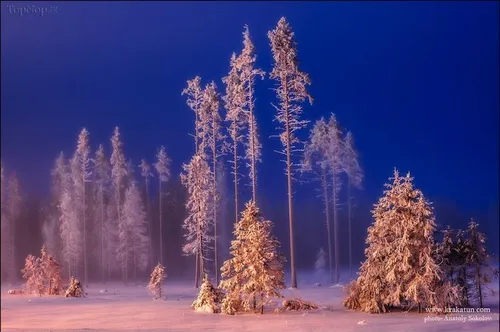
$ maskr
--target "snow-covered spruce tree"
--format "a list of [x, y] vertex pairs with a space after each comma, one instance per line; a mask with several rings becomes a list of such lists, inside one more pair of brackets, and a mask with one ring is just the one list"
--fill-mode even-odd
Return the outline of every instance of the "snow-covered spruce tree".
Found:
[[96, 219], [94, 230], [94, 237], [98, 240], [96, 256], [100, 263], [101, 275], [101, 283], [106, 281], [107, 264], [110, 254], [107, 249], [107, 241], [109, 240], [106, 214], [107, 206], [107, 195], [109, 190], [110, 180], [110, 166], [105, 154], [103, 145], [100, 144], [95, 154], [94, 161], [94, 182], [95, 184], [94, 197], [96, 209], [95, 213]]
[[162, 263], [158, 263], [152, 272], [150, 276], [150, 280], [148, 285], [148, 289], [151, 295], [153, 295], [155, 300], [158, 299], [162, 299], [162, 288], [164, 279], [166, 278], [165, 269], [161, 264]]
[[358, 189], [362, 189], [363, 172], [359, 164], [358, 155], [354, 145], [354, 141], [352, 133], [348, 131], [344, 139], [344, 143], [343, 167], [344, 171], [347, 176], [347, 198], [348, 218], [349, 260], [349, 269], [350, 277], [352, 277], [352, 261], [353, 263], [352, 254], [352, 199], [351, 192], [353, 187]]
[[34, 294], [36, 293], [40, 296], [45, 293], [44, 277], [40, 259], [30, 254], [27, 257], [25, 261], [25, 267], [20, 271], [23, 273], [22, 277], [27, 280], [23, 286], [25, 294]]
[[348, 297], [343, 301], [346, 307], [367, 312], [385, 312], [391, 307], [399, 307], [403, 306], [411, 308], [415, 305], [433, 306], [438, 305], [436, 297], [437, 286], [442, 272], [440, 267], [433, 258], [435, 222], [431, 205], [424, 197], [421, 191], [413, 187], [413, 178], [409, 176], [401, 177], [396, 169], [391, 183], [387, 184], [384, 195], [374, 207], [373, 213], [374, 223], [368, 228], [367, 247], [365, 251], [366, 259], [361, 266], [358, 279], [353, 282], [348, 288]]
[[204, 274], [203, 281], [200, 287], [200, 290], [197, 299], [193, 302], [192, 307], [196, 312], [216, 313], [218, 311], [217, 304], [217, 293], [209, 278], [207, 274]]
[[339, 283], [340, 261], [339, 230], [338, 219], [339, 197], [341, 186], [341, 180], [340, 175], [345, 167], [343, 165], [344, 161], [344, 145], [342, 139], [342, 131], [334, 113], [332, 113], [329, 119], [328, 123], [329, 147], [327, 157], [331, 175], [332, 184], [331, 188], [332, 192], [333, 220], [334, 253], [335, 269], [333, 282], [336, 284]]
[[232, 159], [228, 161], [231, 165], [233, 178], [234, 190], [235, 224], [238, 220], [239, 212], [239, 192], [238, 187], [241, 174], [239, 172], [239, 161], [242, 159], [238, 148], [243, 141], [245, 124], [243, 109], [245, 102], [244, 86], [241, 81], [236, 62], [238, 57], [233, 52], [230, 62], [230, 70], [228, 76], [224, 77], [222, 80], [226, 87], [226, 94], [221, 98], [223, 99], [226, 111], [225, 121], [229, 123], [228, 127], [229, 139], [227, 142]]
[[[201, 273], [206, 273], [204, 261], [208, 258], [206, 253], [213, 238], [209, 234], [209, 230], [212, 221], [211, 196], [211, 176], [209, 166], [202, 153], [198, 152], [191, 160], [189, 164], [184, 164], [183, 167], [184, 172], [181, 176], [181, 180], [183, 184], [187, 189], [188, 199], [186, 203], [186, 209], [188, 214], [183, 223], [183, 229], [185, 229], [185, 235], [186, 242], [183, 248], [184, 254], [196, 256], [198, 266]], [[195, 281], [195, 287], [198, 288], [198, 282], [200, 276], [197, 275]]]
[[[204, 92], [201, 86], [201, 79], [198, 75], [192, 79], [187, 81], [187, 87], [183, 90], [181, 95], [187, 95], [187, 100], [186, 102], [189, 107], [195, 114], [195, 126], [193, 136], [195, 143], [195, 155], [198, 154], [199, 148], [200, 129], [200, 124], [199, 122], [201, 109], [204, 97]], [[197, 288], [199, 284], [199, 275], [200, 277], [199, 262], [200, 260], [197, 253], [195, 255], [195, 287]]]
[[217, 242], [218, 238], [217, 233], [217, 221], [219, 200], [217, 186], [217, 164], [219, 159], [223, 152], [224, 141], [225, 137], [222, 133], [221, 118], [219, 112], [219, 97], [217, 91], [217, 87], [213, 81], [207, 85], [204, 91], [203, 101], [200, 116], [200, 123], [202, 136], [200, 140], [200, 152], [205, 151], [206, 155], [206, 159], [209, 164], [210, 170], [210, 184], [211, 200], [210, 204], [213, 229], [213, 238], [214, 242], [213, 246], [214, 252], [215, 281], [218, 282], [218, 261]]
[[261, 144], [259, 140], [257, 123], [255, 115], [255, 105], [254, 90], [255, 80], [257, 77], [264, 78], [265, 72], [255, 67], [256, 57], [253, 44], [250, 37], [248, 26], [246, 26], [242, 36], [244, 37], [243, 44], [244, 46], [241, 54], [236, 60], [240, 73], [240, 81], [243, 85], [244, 93], [244, 105], [243, 109], [245, 115], [244, 119], [246, 123], [247, 135], [245, 142], [246, 149], [245, 156], [249, 170], [249, 177], [251, 181], [252, 191], [252, 197], [253, 201], [257, 202], [256, 197], [257, 193], [257, 163], [261, 161]]
[[297, 46], [290, 26], [284, 17], [279, 20], [275, 29], [267, 33], [270, 40], [274, 61], [274, 66], [269, 77], [277, 82], [275, 90], [278, 104], [274, 106], [277, 112], [275, 119], [281, 126], [281, 132], [279, 135], [284, 150], [280, 152], [286, 157], [286, 164], [285, 173], [287, 177], [288, 205], [291, 266], [291, 286], [297, 288], [297, 283], [295, 263], [295, 247], [293, 225], [293, 201], [292, 180], [293, 172], [295, 165], [292, 159], [294, 152], [301, 151], [296, 147], [300, 141], [296, 135], [298, 131], [306, 126], [309, 121], [301, 119], [301, 115], [303, 110], [301, 104], [307, 99], [311, 104], [313, 100], [305, 88], [312, 83], [307, 74], [299, 70], [298, 65]]
[[11, 282], [15, 282], [18, 278], [18, 268], [16, 268], [16, 255], [15, 232], [16, 224], [18, 223], [21, 212], [22, 204], [21, 192], [18, 177], [14, 171], [9, 177], [8, 175], [6, 190], [4, 218], [6, 219], [2, 221], [2, 267], [4, 267]]
[[301, 167], [301, 171], [313, 174], [313, 180], [321, 182], [320, 198], [322, 198], [324, 205], [325, 220], [326, 226], [328, 245], [329, 271], [329, 282], [333, 282], [333, 265], [332, 261], [333, 257], [332, 252], [331, 230], [330, 217], [330, 201], [328, 193], [329, 187], [329, 182], [328, 178], [329, 172], [329, 154], [331, 150], [330, 144], [329, 128], [323, 117], [322, 119], [316, 121], [310, 133], [309, 139], [304, 148], [304, 159]]
[[167, 183], [171, 176], [170, 169], [170, 165], [171, 161], [166, 152], [164, 146], [161, 146], [157, 154], [157, 161], [154, 165], [155, 169], [158, 174], [159, 188], [158, 196], [159, 202], [159, 240], [160, 250], [159, 248], [160, 263], [164, 265], [163, 256], [163, 213], [162, 209], [164, 192], [163, 194], [163, 183]]
[[457, 260], [456, 265], [458, 270], [456, 278], [456, 283], [460, 289], [460, 301], [461, 305], [465, 306], [469, 306], [469, 298], [471, 285], [469, 284], [468, 271], [468, 265], [467, 258], [469, 249], [468, 244], [466, 238], [466, 232], [460, 229], [456, 232], [455, 251]]
[[81, 215], [82, 221], [81, 223], [83, 239], [83, 255], [84, 277], [84, 282], [88, 287], [88, 272], [87, 249], [87, 199], [87, 185], [91, 180], [91, 160], [90, 156], [89, 133], [84, 127], [79, 135], [78, 140], [77, 149], [75, 154], [76, 160], [79, 166], [80, 170], [81, 182], [79, 188], [80, 192], [79, 195], [81, 199]]
[[150, 206], [149, 187], [149, 183], [150, 179], [154, 176], [151, 170], [151, 167], [143, 158], [138, 166], [141, 170], [141, 175], [144, 180], [144, 189], [146, 206], [147, 234], [148, 239], [150, 239], [149, 244], [149, 249], [148, 268], [152, 270], [153, 260], [152, 233]]
[[46, 247], [44, 245], [41, 249], [40, 266], [42, 270], [43, 279], [48, 283], [48, 287], [46, 289], [48, 295], [59, 295], [62, 290], [62, 286], [61, 269], [60, 265], [52, 255], [48, 253]]
[[[122, 212], [121, 214], [122, 199], [124, 187], [124, 181], [127, 175], [127, 167], [123, 151], [123, 144], [120, 137], [119, 127], [115, 127], [114, 134], [111, 139], [112, 148], [112, 152], [110, 160], [111, 168], [111, 175], [114, 192], [114, 200], [116, 211], [116, 225], [119, 227], [123, 227]], [[122, 276], [125, 283], [127, 283], [127, 270], [124, 265], [122, 268]], [[125, 261], [128, 261], [128, 257], [125, 257]], [[127, 256], [127, 251], [124, 255]]]
[[469, 277], [471, 281], [470, 296], [481, 308], [483, 308], [484, 300], [486, 293], [484, 288], [488, 288], [488, 284], [492, 282], [493, 270], [489, 262], [490, 258], [486, 249], [486, 239], [485, 234], [478, 231], [478, 224], [472, 219], [468, 226], [467, 233], [468, 237], [466, 241], [466, 246], [467, 250], [466, 255], [466, 263], [470, 266]]
[[87, 295], [86, 294], [83, 289], [83, 286], [79, 280], [73, 277], [70, 278], [69, 286], [65, 293], [65, 297], [84, 297]]
[[143, 271], [148, 267], [149, 245], [149, 239], [147, 236], [147, 223], [146, 214], [139, 190], [133, 181], [126, 192], [123, 207], [123, 224], [127, 226], [125, 231], [130, 238], [131, 247], [123, 248], [119, 247], [119, 252], [120, 257], [127, 249], [132, 260], [132, 266], [134, 273], [134, 280], [137, 281], [137, 271]]
[[228, 314], [234, 314], [241, 311], [250, 311], [259, 308], [262, 314], [265, 306], [272, 298], [280, 297], [280, 289], [284, 288], [283, 258], [278, 251], [280, 244], [271, 234], [272, 222], [263, 219], [255, 202], [251, 201], [246, 204], [246, 208], [242, 213], [242, 218], [235, 226], [235, 232], [236, 239], [232, 242], [231, 251], [232, 258], [226, 261], [221, 269], [223, 278], [220, 288], [225, 291], [226, 295], [222, 303], [222, 312]]

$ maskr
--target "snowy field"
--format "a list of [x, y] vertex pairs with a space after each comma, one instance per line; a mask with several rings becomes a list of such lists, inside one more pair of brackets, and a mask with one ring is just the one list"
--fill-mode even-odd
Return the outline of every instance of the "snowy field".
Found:
[[[452, 314], [445, 317], [427, 314], [397, 312], [379, 315], [361, 313], [348, 310], [342, 306], [343, 290], [341, 286], [329, 286], [315, 287], [314, 283], [320, 279], [310, 274], [300, 274], [299, 279], [299, 290], [284, 290], [284, 297], [296, 297], [319, 304], [321, 309], [307, 312], [299, 312], [273, 313], [273, 307], [268, 307], [264, 315], [256, 314], [248, 314], [233, 316], [214, 314], [195, 313], [190, 307], [197, 294], [191, 283], [177, 283], [165, 281], [166, 301], [153, 301], [144, 284], [140, 286], [124, 286], [118, 283], [105, 285], [93, 284], [87, 290], [88, 298], [66, 298], [59, 296], [42, 297], [23, 295], [7, 295], [8, 287], [2, 287], [1, 300], [1, 331], [197, 331], [343, 331], [389, 332], [456, 331], [491, 332], [499, 331], [499, 319], [498, 284], [494, 286], [496, 293], [487, 298], [487, 307], [491, 309], [491, 313]], [[100, 293], [100, 289], [107, 289], [108, 293]], [[282, 302], [277, 300], [275, 306]]]

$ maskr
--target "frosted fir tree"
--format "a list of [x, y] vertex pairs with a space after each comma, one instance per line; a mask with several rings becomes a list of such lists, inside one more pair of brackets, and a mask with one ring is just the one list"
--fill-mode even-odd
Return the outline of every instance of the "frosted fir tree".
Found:
[[163, 204], [163, 198], [164, 194], [163, 189], [163, 184], [169, 181], [171, 175], [170, 168], [171, 160], [167, 154], [164, 146], [161, 146], [157, 154], [157, 161], [154, 165], [156, 171], [158, 175], [159, 187], [158, 191], [159, 207], [159, 229], [160, 259], [160, 263], [164, 265], [163, 256], [163, 210], [162, 212]]
[[148, 289], [151, 295], [153, 295], [155, 300], [160, 299], [162, 299], [162, 288], [164, 279], [166, 278], [165, 269], [159, 262], [153, 270], [150, 276], [150, 280], [148, 285]]
[[284, 17], [279, 20], [275, 29], [268, 32], [268, 37], [270, 41], [274, 62], [273, 68], [270, 74], [270, 78], [276, 81], [276, 86], [275, 90], [278, 103], [273, 105], [277, 112], [275, 119], [281, 126], [279, 137], [284, 149], [280, 153], [284, 156], [286, 165], [285, 172], [287, 179], [288, 209], [290, 242], [291, 270], [291, 287], [297, 288], [295, 261], [295, 248], [293, 222], [293, 195], [292, 184], [293, 172], [296, 165], [293, 161], [294, 152], [300, 152], [298, 145], [300, 141], [297, 136], [298, 131], [306, 126], [309, 121], [301, 119], [302, 111], [303, 113], [302, 104], [307, 100], [312, 104], [312, 99], [306, 89], [311, 82], [307, 74], [299, 70], [298, 65], [297, 46], [290, 26]]
[[41, 250], [40, 265], [42, 272], [44, 280], [48, 283], [48, 287], [46, 287], [47, 293], [49, 295], [59, 295], [62, 291], [62, 286], [61, 269], [60, 265], [52, 255], [48, 253], [46, 247], [42, 246]]
[[27, 279], [23, 286], [25, 294], [37, 294], [40, 296], [45, 293], [44, 276], [40, 258], [38, 258], [30, 254], [27, 257], [25, 261], [25, 267], [21, 270], [23, 279]]
[[339, 197], [341, 186], [340, 175], [344, 168], [344, 145], [342, 139], [342, 130], [336, 118], [335, 114], [332, 113], [329, 119], [328, 124], [329, 146], [327, 153], [328, 164], [330, 169], [332, 185], [331, 184], [332, 195], [333, 217], [334, 256], [335, 268], [334, 278], [333, 280], [334, 284], [339, 284], [340, 262], [339, 229], [338, 221]]
[[143, 159], [142, 160], [138, 167], [139, 167], [141, 171], [141, 175], [144, 180], [144, 187], [146, 206], [146, 210], [147, 228], [148, 232], [147, 235], [150, 240], [149, 243], [149, 251], [148, 268], [152, 269], [153, 261], [152, 235], [151, 215], [150, 210], [150, 199], [149, 188], [150, 178], [154, 177], [154, 176], [151, 170], [151, 166]]
[[265, 306], [273, 298], [280, 297], [280, 290], [284, 288], [283, 258], [278, 251], [280, 244], [271, 234], [272, 226], [271, 222], [263, 219], [255, 203], [251, 201], [246, 204], [246, 208], [242, 213], [242, 218], [235, 226], [234, 233], [236, 237], [231, 246], [231, 258], [225, 262], [221, 269], [223, 278], [220, 287], [226, 294], [221, 307], [222, 312], [226, 314], [234, 314], [238, 312], [255, 310], [259, 308], [262, 314]]
[[[183, 247], [183, 253], [187, 255], [196, 255], [197, 272], [205, 273], [205, 261], [208, 257], [207, 252], [210, 248], [209, 246], [214, 238], [209, 235], [209, 230], [213, 221], [212, 217], [211, 198], [211, 178], [210, 169], [207, 162], [204, 158], [204, 154], [198, 153], [191, 160], [189, 164], [184, 164], [183, 167], [184, 172], [181, 176], [181, 180], [183, 184], [187, 189], [188, 198], [186, 204], [186, 209], [188, 214], [184, 221], [182, 226], [185, 231], [185, 236], [186, 241]], [[200, 276], [196, 273], [195, 280], [195, 287], [198, 287], [198, 281]]]
[[347, 176], [347, 210], [348, 218], [349, 260], [349, 266], [350, 276], [352, 276], [352, 265], [353, 261], [352, 254], [352, 205], [353, 197], [351, 196], [352, 188], [361, 189], [364, 174], [359, 164], [359, 159], [358, 154], [354, 145], [354, 141], [352, 133], [348, 131], [344, 139], [344, 146], [343, 163], [343, 169]]
[[229, 161], [231, 165], [233, 178], [234, 190], [235, 224], [239, 216], [239, 190], [238, 188], [241, 176], [239, 169], [239, 164], [242, 157], [239, 150], [241, 144], [243, 144], [245, 123], [243, 108], [245, 104], [245, 88], [240, 76], [240, 72], [237, 66], [237, 56], [233, 52], [230, 62], [230, 70], [228, 76], [224, 77], [222, 80], [226, 87], [226, 94], [222, 97], [226, 111], [225, 121], [229, 123], [227, 130], [229, 134], [228, 149], [232, 157]]
[[456, 267], [458, 271], [456, 277], [456, 283], [460, 289], [460, 299], [461, 305], [468, 306], [469, 304], [469, 298], [471, 285], [469, 283], [469, 278], [467, 257], [469, 251], [468, 244], [466, 240], [466, 231], [459, 229], [456, 233], [455, 249], [456, 259]]
[[312, 174], [312, 180], [320, 182], [321, 186], [320, 192], [320, 196], [323, 200], [328, 247], [328, 255], [329, 259], [328, 263], [329, 271], [329, 282], [333, 282], [333, 258], [331, 234], [330, 207], [329, 188], [329, 165], [330, 141], [329, 128], [323, 117], [320, 120], [316, 121], [310, 132], [309, 140], [307, 142], [304, 149], [304, 158], [301, 167], [301, 172]]
[[87, 249], [87, 202], [87, 185], [91, 180], [91, 165], [89, 135], [88, 131], [84, 128], [83, 128], [79, 135], [78, 140], [77, 149], [75, 154], [75, 158], [80, 168], [81, 183], [79, 196], [81, 197], [81, 215], [82, 221], [81, 223], [83, 239], [83, 254], [84, 276], [84, 283], [88, 286], [88, 272]]
[[204, 274], [204, 276], [197, 299], [193, 302], [192, 307], [195, 311], [200, 312], [211, 313], [215, 313], [218, 311], [217, 304], [217, 294], [216, 290], [209, 279], [207, 274]]
[[[124, 183], [127, 176], [127, 166], [123, 150], [123, 144], [121, 140], [119, 128], [115, 127], [114, 133], [111, 139], [112, 151], [110, 160], [111, 168], [111, 176], [114, 193], [114, 200], [116, 212], [115, 216], [117, 221], [114, 224], [118, 227], [124, 227], [122, 217], [122, 208], [123, 194], [125, 183]], [[127, 281], [127, 272], [125, 268], [122, 268], [122, 276], [126, 284]]]
[[72, 187], [63, 190], [60, 206], [61, 213], [60, 222], [60, 231], [62, 243], [62, 254], [68, 270], [66, 275], [70, 276], [75, 273], [78, 265], [82, 261], [80, 260], [83, 247], [81, 232], [79, 225], [78, 211], [74, 208], [77, 204], [74, 200]]
[[265, 72], [255, 67], [256, 58], [254, 45], [250, 37], [248, 26], [245, 26], [243, 34], [243, 49], [240, 56], [236, 60], [236, 65], [239, 69], [240, 81], [243, 86], [244, 102], [243, 110], [245, 115], [244, 119], [247, 132], [245, 143], [246, 148], [245, 153], [245, 157], [249, 171], [249, 179], [251, 180], [252, 194], [252, 200], [257, 203], [257, 163], [261, 162], [261, 152], [262, 146], [259, 140], [258, 129], [255, 113], [255, 99], [254, 95], [255, 87], [254, 87], [256, 78], [264, 79]]
[[490, 258], [486, 249], [486, 238], [484, 233], [479, 232], [478, 227], [479, 225], [472, 219], [468, 226], [467, 233], [468, 237], [466, 241], [466, 263], [470, 266], [469, 277], [471, 281], [470, 296], [482, 309], [483, 307], [486, 293], [487, 285], [491, 283], [494, 271], [489, 262]]
[[411, 309], [414, 305], [423, 306], [433, 306], [438, 305], [436, 297], [438, 282], [442, 273], [441, 269], [433, 257], [435, 224], [433, 212], [431, 205], [424, 197], [421, 191], [413, 187], [413, 178], [409, 176], [401, 177], [396, 169], [391, 183], [387, 184], [384, 195], [377, 203], [372, 211], [374, 222], [368, 229], [368, 236], [366, 242], [368, 246], [365, 251], [366, 259], [361, 266], [358, 279], [353, 282], [348, 288], [348, 297], [343, 301], [346, 307], [363, 311], [376, 313], [385, 312], [391, 307], [407, 307]]
[[69, 286], [65, 293], [65, 297], [84, 297], [86, 296], [86, 292], [84, 291], [82, 283], [77, 279], [71, 276]]

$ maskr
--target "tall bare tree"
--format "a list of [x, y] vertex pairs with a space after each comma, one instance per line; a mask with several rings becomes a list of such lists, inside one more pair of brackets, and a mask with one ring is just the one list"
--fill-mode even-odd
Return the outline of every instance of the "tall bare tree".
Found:
[[235, 222], [237, 222], [239, 217], [239, 191], [238, 189], [240, 176], [239, 169], [239, 162], [241, 158], [238, 147], [243, 141], [244, 134], [243, 133], [245, 123], [243, 109], [245, 102], [244, 86], [241, 81], [240, 74], [237, 65], [237, 55], [233, 52], [230, 62], [230, 70], [228, 76], [224, 77], [222, 80], [226, 87], [226, 94], [222, 98], [225, 104], [226, 112], [225, 120], [230, 123], [228, 127], [229, 137], [228, 143], [230, 153], [232, 154], [232, 158], [229, 162], [232, 166], [232, 170], [234, 189]]
[[[119, 128], [115, 127], [114, 133], [111, 139], [112, 148], [112, 152], [110, 161], [111, 167], [111, 176], [115, 193], [116, 214], [117, 226], [119, 227], [123, 224], [122, 211], [121, 212], [122, 206], [121, 207], [122, 199], [122, 194], [124, 187], [124, 181], [127, 175], [127, 166], [123, 150], [123, 144], [121, 140]], [[127, 281], [127, 271], [124, 269], [122, 269], [123, 277], [125, 284]], [[128, 257], [125, 257], [125, 260], [128, 260]]]
[[344, 141], [344, 155], [343, 160], [344, 170], [347, 176], [347, 195], [348, 217], [348, 227], [349, 249], [349, 265], [350, 277], [352, 277], [352, 261], [353, 263], [352, 254], [352, 200], [351, 191], [352, 187], [360, 189], [362, 188], [363, 172], [359, 164], [358, 155], [355, 147], [352, 133], [349, 131], [346, 135]]
[[[192, 79], [187, 81], [187, 87], [182, 91], [181, 95], [187, 95], [187, 104], [190, 108], [195, 114], [195, 128], [193, 136], [195, 143], [195, 155], [199, 152], [198, 143], [200, 132], [200, 128], [199, 121], [202, 103], [203, 102], [204, 92], [201, 86], [201, 79], [198, 75]], [[198, 288], [198, 279], [200, 275], [199, 268], [199, 264], [198, 266], [200, 260], [197, 253], [195, 255], [195, 287]]]
[[312, 83], [307, 74], [299, 70], [298, 65], [297, 46], [290, 26], [284, 17], [279, 20], [275, 29], [267, 33], [270, 40], [274, 61], [274, 67], [269, 77], [277, 82], [275, 90], [278, 103], [277, 105], [273, 105], [277, 112], [275, 119], [281, 126], [281, 132], [279, 136], [284, 149], [280, 153], [286, 157], [285, 163], [286, 163], [285, 173], [287, 177], [288, 204], [289, 226], [290, 241], [291, 285], [293, 288], [297, 288], [297, 283], [295, 261], [295, 247], [293, 225], [293, 201], [292, 178], [295, 165], [292, 159], [294, 153], [300, 151], [297, 146], [301, 142], [295, 134], [307, 125], [308, 121], [300, 118], [303, 112], [302, 105], [307, 99], [312, 104], [312, 98], [307, 91], [306, 87]]
[[159, 196], [159, 243], [160, 250], [159, 254], [160, 258], [160, 263], [164, 266], [163, 255], [163, 213], [162, 209], [163, 205], [163, 195], [164, 197], [163, 188], [163, 184], [169, 181], [171, 175], [170, 171], [170, 167], [171, 161], [166, 152], [164, 146], [161, 146], [157, 154], [157, 161], [154, 165], [155, 169], [158, 173], [159, 189], [158, 198]]
[[246, 126], [248, 129], [247, 134], [247, 138], [245, 142], [246, 148], [245, 157], [250, 171], [249, 176], [251, 181], [252, 191], [252, 200], [257, 203], [257, 171], [256, 164], [261, 161], [261, 144], [259, 140], [257, 123], [255, 115], [255, 105], [254, 90], [255, 80], [257, 77], [264, 78], [265, 72], [255, 67], [256, 57], [253, 44], [250, 37], [248, 26], [246, 26], [243, 35], [244, 39], [243, 43], [244, 47], [241, 54], [237, 60], [237, 66], [240, 70], [240, 80], [243, 85], [244, 91], [244, 107]]
[[205, 87], [200, 117], [201, 136], [198, 153], [206, 153], [206, 159], [210, 164], [211, 184], [210, 188], [211, 194], [211, 201], [212, 219], [214, 235], [214, 256], [215, 278], [216, 285], [218, 283], [219, 267], [218, 269], [217, 232], [217, 224], [219, 197], [217, 187], [217, 163], [223, 152], [224, 142], [225, 137], [222, 133], [221, 119], [219, 111], [220, 106], [216, 83], [212, 82]]
[[338, 206], [339, 208], [339, 195], [341, 187], [341, 182], [340, 175], [344, 169], [343, 162], [343, 154], [344, 150], [342, 138], [342, 130], [336, 118], [335, 114], [331, 114], [328, 124], [329, 141], [328, 158], [332, 182], [332, 195], [333, 217], [334, 254], [335, 262], [334, 282], [335, 284], [339, 283], [340, 254], [339, 243]]
[[149, 250], [148, 265], [148, 269], [153, 269], [153, 257], [152, 242], [152, 238], [150, 214], [150, 209], [149, 186], [149, 179], [154, 176], [151, 171], [151, 167], [143, 158], [139, 166], [138, 166], [141, 170], [141, 175], [144, 179], [145, 190], [146, 210], [147, 235], [149, 239]]
[[87, 193], [86, 189], [87, 185], [91, 180], [91, 161], [90, 156], [89, 133], [84, 127], [79, 135], [76, 153], [77, 162], [80, 168], [81, 184], [81, 194], [80, 194], [82, 201], [81, 211], [82, 215], [83, 251], [84, 281], [85, 285], [88, 285], [88, 272], [87, 249]]
[[329, 128], [323, 117], [316, 122], [311, 130], [309, 140], [305, 147], [304, 156], [304, 160], [301, 171], [314, 173], [313, 180], [319, 180], [321, 187], [320, 196], [324, 203], [325, 218], [327, 231], [328, 247], [329, 271], [330, 282], [333, 282], [333, 266], [332, 261], [333, 257], [332, 252], [331, 230], [330, 215], [330, 204], [328, 191], [329, 189], [329, 181], [328, 177], [329, 173], [329, 163], [330, 143]]

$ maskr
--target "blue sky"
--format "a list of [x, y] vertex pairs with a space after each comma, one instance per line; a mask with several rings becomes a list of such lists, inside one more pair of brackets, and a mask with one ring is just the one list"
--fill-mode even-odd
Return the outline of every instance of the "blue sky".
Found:
[[[73, 153], [79, 129], [87, 126], [94, 146], [103, 142], [109, 150], [109, 139], [116, 124], [122, 129], [126, 154], [138, 164], [141, 158], [153, 159], [158, 145], [165, 145], [174, 162], [173, 170], [176, 175], [193, 153], [193, 141], [187, 134], [193, 129], [193, 116], [181, 94], [187, 80], [199, 74], [205, 83], [214, 80], [223, 92], [221, 78], [227, 74], [231, 52], [241, 50], [243, 25], [248, 24], [256, 47], [258, 66], [267, 72], [271, 71], [271, 54], [266, 32], [274, 27], [281, 16], [286, 16], [296, 34], [302, 70], [310, 74], [312, 84], [310, 91], [315, 100], [313, 106], [305, 106], [304, 116], [312, 122], [334, 111], [342, 125], [353, 132], [366, 176], [364, 196], [374, 203], [394, 167], [414, 175], [417, 186], [432, 199], [445, 198], [466, 211], [485, 211], [498, 200], [499, 34], [498, 2], [282, 2], [262, 3], [208, 2], [88, 2], [2, 2], [1, 25], [2, 66], [1, 79], [1, 159], [8, 169], [16, 170], [26, 191], [37, 196], [49, 192], [49, 171], [58, 152]], [[279, 140], [268, 138], [274, 133], [271, 82], [267, 79], [257, 84], [257, 114], [264, 148], [259, 180], [262, 200], [285, 202], [286, 184], [278, 154]], [[32, 13], [21, 16], [11, 9], [27, 5], [57, 7], [56, 11], [42, 16]], [[298, 199], [310, 197], [311, 186], [296, 186]]]

